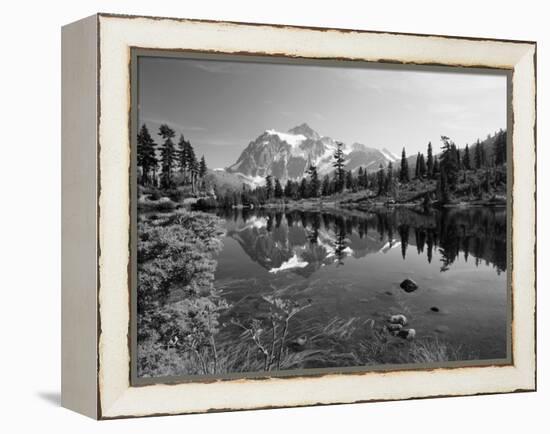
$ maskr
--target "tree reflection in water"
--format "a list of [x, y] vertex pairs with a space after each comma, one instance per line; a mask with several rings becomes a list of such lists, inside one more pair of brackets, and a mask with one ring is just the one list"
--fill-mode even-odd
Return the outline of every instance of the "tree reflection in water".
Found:
[[423, 214], [402, 208], [377, 212], [288, 211], [236, 209], [220, 211], [218, 215], [237, 223], [229, 236], [238, 234], [238, 241], [250, 257], [266, 268], [278, 266], [293, 255], [293, 248], [302, 247], [310, 265], [302, 274], [310, 274], [322, 264], [328, 262], [343, 265], [348, 256], [361, 257], [371, 253], [388, 250], [400, 243], [402, 258], [406, 261], [408, 249], [412, 246], [431, 263], [434, 248], [438, 249], [441, 262], [440, 272], [447, 271], [462, 252], [465, 262], [473, 256], [476, 266], [482, 261], [495, 267], [498, 273], [506, 271], [506, 210], [502, 208], [487, 208], [449, 209]]

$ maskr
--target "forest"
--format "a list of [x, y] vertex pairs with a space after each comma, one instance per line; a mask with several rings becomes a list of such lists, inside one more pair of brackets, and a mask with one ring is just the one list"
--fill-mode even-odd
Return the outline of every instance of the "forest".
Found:
[[418, 152], [414, 159], [408, 158], [404, 147], [398, 164], [389, 163], [370, 171], [362, 167], [354, 171], [347, 170], [343, 150], [343, 143], [337, 142], [333, 156], [332, 173], [321, 176], [316, 165], [310, 165], [301, 180], [281, 180], [269, 175], [265, 177], [263, 185], [252, 187], [244, 183], [240, 189], [226, 189], [220, 192], [213, 176], [211, 176], [204, 155], [198, 160], [192, 145], [182, 134], [176, 144], [174, 130], [167, 125], [161, 125], [157, 134], [163, 139], [161, 144], [156, 144], [147, 128], [144, 124], [139, 131], [137, 143], [138, 184], [143, 194], [138, 203], [139, 208], [173, 209], [188, 200], [198, 209], [244, 207], [257, 207], [275, 205], [291, 206], [293, 202], [306, 200], [311, 201], [358, 199], [389, 204], [403, 204], [417, 202], [425, 207], [450, 205], [458, 203], [504, 204], [506, 192], [506, 130], [501, 130], [481, 141], [459, 148], [448, 136], [441, 136], [441, 144], [437, 154], [431, 142], [427, 144], [426, 154]]

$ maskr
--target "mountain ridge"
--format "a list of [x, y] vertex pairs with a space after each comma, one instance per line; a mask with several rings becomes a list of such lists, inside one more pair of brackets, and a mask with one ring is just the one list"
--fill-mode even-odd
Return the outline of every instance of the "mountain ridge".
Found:
[[[271, 129], [266, 130], [248, 144], [242, 152], [235, 163], [225, 169], [227, 173], [240, 174], [259, 181], [269, 175], [282, 180], [298, 180], [305, 176], [311, 164], [317, 166], [319, 174], [326, 175], [333, 171], [333, 155], [336, 149], [336, 142], [333, 138], [321, 135], [306, 123], [302, 123], [284, 132]], [[346, 170], [356, 171], [359, 167], [376, 169], [381, 165], [385, 168], [390, 162], [395, 163], [399, 158], [385, 148], [381, 150], [357, 142], [350, 145], [343, 145]]]

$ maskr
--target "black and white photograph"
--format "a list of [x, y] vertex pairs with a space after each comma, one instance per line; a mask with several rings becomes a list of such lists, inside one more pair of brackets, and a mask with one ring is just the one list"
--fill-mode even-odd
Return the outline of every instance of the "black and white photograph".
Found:
[[322, 63], [178, 55], [138, 55], [133, 145], [135, 154], [135, 245], [136, 277], [134, 286], [136, 341], [134, 357], [137, 378], [259, 376], [361, 370], [502, 364], [510, 362], [510, 297], [507, 274], [509, 257], [507, 144], [509, 99], [508, 88], [509, 75], [506, 71], [339, 62]]

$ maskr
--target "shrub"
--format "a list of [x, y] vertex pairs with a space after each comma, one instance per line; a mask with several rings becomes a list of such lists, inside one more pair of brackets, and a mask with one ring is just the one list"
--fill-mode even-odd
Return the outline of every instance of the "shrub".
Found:
[[166, 211], [170, 211], [175, 209], [177, 204], [170, 199], [165, 197], [163, 197], [158, 200], [152, 200], [141, 198], [138, 201], [137, 205], [139, 210], [151, 210]]
[[162, 196], [158, 190], [154, 189], [149, 192], [149, 199], [153, 201], [157, 201], [157, 200], [161, 199]]
[[173, 201], [176, 202], [182, 202], [185, 197], [187, 197], [184, 191], [180, 189], [171, 189], [167, 191], [166, 190], [165, 195], [168, 197]]
[[213, 209], [218, 207], [218, 203], [215, 198], [209, 197], [207, 198], [201, 198], [192, 206], [196, 209], [201, 210]]
[[[138, 308], [138, 364], [140, 375], [145, 376], [174, 371], [174, 359], [197, 360], [202, 373], [207, 373], [216, 367], [216, 351], [214, 337], [219, 331], [218, 319], [220, 312], [228, 307], [213, 285], [216, 262], [212, 256], [222, 248], [221, 237], [223, 233], [221, 220], [213, 215], [197, 212], [180, 211], [163, 218], [140, 220], [138, 224], [138, 249], [137, 253], [138, 271], [137, 300]], [[182, 300], [168, 305], [167, 296], [172, 289], [182, 293]], [[208, 360], [214, 360], [214, 367], [210, 367]], [[159, 352], [163, 355], [154, 355]]]

